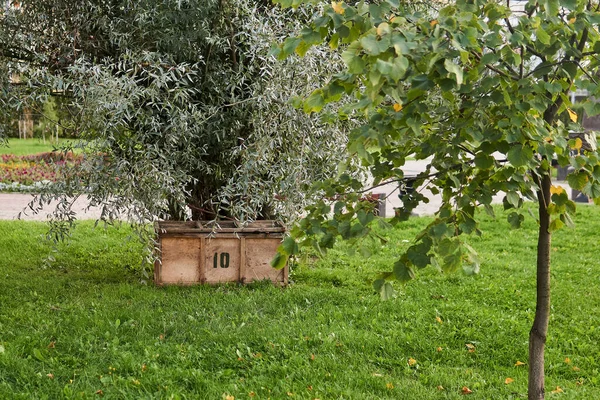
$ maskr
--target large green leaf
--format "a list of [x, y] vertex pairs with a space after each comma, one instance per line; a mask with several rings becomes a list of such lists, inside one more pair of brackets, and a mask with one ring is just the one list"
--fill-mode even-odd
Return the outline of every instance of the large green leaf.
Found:
[[538, 28], [535, 33], [537, 38], [541, 43], [546, 45], [550, 44], [550, 35], [542, 28]]
[[360, 55], [354, 50], [348, 49], [342, 53], [341, 57], [344, 62], [348, 68], [348, 72], [352, 74], [360, 74], [364, 71], [366, 64]]
[[366, 53], [372, 56], [376, 56], [380, 54], [384, 50], [384, 47], [378, 39], [374, 32], [360, 39], [360, 44]]
[[382, 286], [380, 290], [380, 295], [383, 301], [388, 300], [393, 298], [395, 294], [393, 287], [390, 282], [385, 282]]
[[516, 229], [520, 228], [521, 225], [524, 220], [524, 216], [521, 214], [516, 212], [512, 212], [507, 216], [507, 220], [509, 223], [512, 229]]
[[527, 146], [518, 143], [513, 145], [510, 149], [507, 154], [507, 159], [513, 166], [518, 167], [526, 166], [533, 161], [533, 151], [531, 147]]
[[578, 2], [576, 1], [578, 0], [560, 0], [560, 6], [572, 11], [577, 9]]
[[449, 59], [444, 60], [444, 65], [449, 74], [453, 74], [455, 77], [456, 82], [458, 86], [462, 85], [463, 81], [463, 72], [462, 68], [453, 61]]
[[567, 176], [567, 180], [571, 188], [575, 189], [580, 191], [585, 187], [589, 180], [589, 178], [586, 172], [582, 171], [577, 171], [579, 172], [572, 173]]
[[304, 105], [304, 111], [307, 113], [315, 112], [319, 112], [324, 107], [325, 103], [323, 92], [321, 89], [317, 89], [305, 100]]
[[403, 260], [398, 260], [394, 265], [394, 275], [397, 280], [401, 282], [405, 283], [415, 278], [414, 272], [410, 266]]
[[271, 261], [271, 266], [276, 269], [283, 269], [286, 265], [289, 257], [279, 252], [277, 252], [274, 257]]
[[551, 16], [553, 17], [557, 15], [560, 7], [559, 0], [543, 0], [543, 2], [542, 3], [546, 12], [549, 17]]
[[296, 241], [291, 237], [286, 237], [288, 238], [285, 238], [281, 245], [280, 250], [281, 248], [280, 252], [286, 255], [294, 255], [298, 253], [298, 245]]

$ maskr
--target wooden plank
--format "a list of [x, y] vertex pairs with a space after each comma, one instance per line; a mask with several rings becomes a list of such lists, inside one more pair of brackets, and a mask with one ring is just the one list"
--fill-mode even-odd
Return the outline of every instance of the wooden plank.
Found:
[[247, 237], [246, 242], [246, 266], [245, 273], [242, 277], [243, 282], [249, 282], [259, 280], [269, 279], [274, 282], [285, 282], [285, 269], [277, 270], [271, 267], [270, 263], [276, 253], [281, 242], [281, 238], [272, 238], [264, 239]]
[[200, 281], [199, 268], [198, 269], [199, 257], [199, 239], [195, 238], [163, 238], [161, 241], [161, 258], [162, 264], [159, 270], [160, 277], [159, 282], [163, 283], [186, 284], [196, 283]]
[[206, 275], [205, 271], [206, 265], [206, 237], [204, 237], [199, 240], [200, 244], [198, 265], [199, 269], [199, 281], [203, 283], [207, 282], [206, 281]]
[[235, 282], [239, 280], [240, 261], [240, 240], [233, 238], [207, 238], [206, 241], [204, 260], [205, 265], [204, 270], [206, 282], [210, 283]]

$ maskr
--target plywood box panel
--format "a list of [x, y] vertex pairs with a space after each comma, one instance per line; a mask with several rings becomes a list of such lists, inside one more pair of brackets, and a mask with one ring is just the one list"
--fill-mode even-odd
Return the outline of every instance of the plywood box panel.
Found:
[[244, 282], [249, 282], [259, 280], [269, 279], [275, 282], [282, 282], [287, 281], [285, 274], [286, 270], [277, 270], [271, 267], [270, 262], [276, 253], [278, 247], [281, 243], [281, 238], [247, 238], [245, 247], [246, 249], [246, 261], [244, 273], [242, 274], [241, 279]]
[[179, 238], [173, 237], [171, 238], [166, 238], [161, 241], [161, 262], [159, 266], [161, 283], [171, 283], [188, 284], [197, 282], [201, 280], [201, 272], [199, 266], [201, 247], [201, 238]]
[[231, 221], [219, 222], [218, 226], [211, 222], [198, 221], [190, 222], [168, 222], [156, 222], [155, 227], [158, 237], [158, 244], [160, 259], [155, 266], [155, 283], [160, 284], [181, 284], [239, 282], [247, 283], [258, 280], [268, 279], [277, 283], [287, 284], [288, 274], [287, 267], [282, 270], [274, 270], [270, 264], [284, 236], [285, 230], [283, 226], [273, 221], [262, 221], [241, 226]]
[[204, 239], [206, 245], [204, 255], [204, 270], [206, 281], [211, 283], [234, 282], [239, 280], [240, 264], [240, 239], [232, 238], [220, 238], [208, 238]]

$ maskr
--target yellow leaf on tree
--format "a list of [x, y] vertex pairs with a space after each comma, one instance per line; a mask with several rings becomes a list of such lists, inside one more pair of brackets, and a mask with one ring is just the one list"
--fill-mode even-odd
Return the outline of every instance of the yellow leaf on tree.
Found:
[[561, 194], [565, 192], [565, 190], [563, 187], [559, 186], [552, 185], [550, 189], [550, 193], [553, 194]]
[[526, 365], [525, 363], [518, 360], [517, 360], [515, 364], [515, 366], [522, 366]]
[[397, 112], [401, 111], [403, 107], [401, 104], [397, 103], [396, 102], [393, 106], [394, 110]]
[[344, 14], [344, 10], [345, 11], [342, 5], [343, 5], [343, 2], [332, 2], [331, 5], [335, 13], [340, 14]]
[[567, 111], [572, 122], [577, 122], [578, 116], [577, 118], [577, 113], [576, 113], [572, 110], [569, 108], [567, 108]]
[[507, 377], [504, 382], [505, 384], [509, 384], [515, 381], [512, 378], [508, 377]]
[[438, 24], [438, 22], [435, 18], [434, 20], [430, 21], [430, 26], [433, 27]]
[[571, 147], [572, 149], [576, 150], [580, 150], [582, 147], [583, 143], [581, 138], [577, 138], [576, 137], [575, 142]]
[[413, 358], [411, 356], [408, 360], [408, 364], [409, 366], [413, 366], [416, 365], [417, 361]]

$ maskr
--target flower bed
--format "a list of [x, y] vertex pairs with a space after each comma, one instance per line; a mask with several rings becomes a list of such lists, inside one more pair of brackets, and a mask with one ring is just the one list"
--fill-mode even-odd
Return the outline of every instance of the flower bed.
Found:
[[55, 182], [62, 179], [65, 167], [71, 166], [81, 162], [82, 156], [71, 153], [53, 152], [48, 152], [31, 155], [19, 156], [10, 154], [0, 155], [0, 184], [4, 184], [0, 187], [0, 190], [10, 190], [11, 187], [31, 187], [37, 182]]

